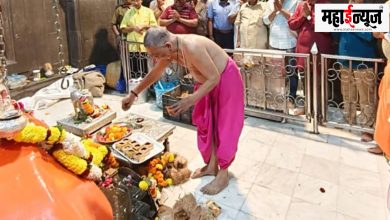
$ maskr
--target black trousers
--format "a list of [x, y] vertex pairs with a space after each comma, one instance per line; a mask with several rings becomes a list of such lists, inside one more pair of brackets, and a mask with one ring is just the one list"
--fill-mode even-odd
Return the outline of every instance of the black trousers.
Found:
[[234, 31], [232, 30], [231, 32], [227, 33], [223, 33], [216, 29], [214, 29], [213, 32], [213, 36], [215, 40], [215, 41], [221, 48], [226, 49], [234, 49]]

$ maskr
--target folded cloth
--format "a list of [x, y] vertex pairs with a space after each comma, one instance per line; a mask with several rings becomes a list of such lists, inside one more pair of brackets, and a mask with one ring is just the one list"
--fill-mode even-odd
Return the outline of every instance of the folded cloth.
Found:
[[68, 80], [69, 82], [69, 87], [66, 89], [62, 89], [61, 86], [62, 79], [57, 81], [50, 85], [37, 91], [32, 97], [26, 97], [19, 100], [18, 102], [22, 103], [26, 111], [32, 111], [39, 110], [47, 108], [56, 103], [61, 99], [68, 98], [70, 98], [70, 94], [74, 89], [73, 84], [73, 80], [72, 76], [66, 76], [64, 80]]

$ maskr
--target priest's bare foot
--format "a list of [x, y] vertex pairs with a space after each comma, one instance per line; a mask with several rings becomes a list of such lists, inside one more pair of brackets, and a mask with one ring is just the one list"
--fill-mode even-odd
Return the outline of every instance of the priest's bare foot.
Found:
[[373, 139], [373, 135], [369, 133], [365, 132], [363, 132], [361, 137], [361, 141], [364, 142], [371, 142]]
[[193, 174], [191, 178], [193, 179], [198, 178], [205, 176], [216, 176], [218, 172], [218, 166], [212, 167], [211, 165], [207, 165], [203, 167], [196, 170]]
[[212, 181], [208, 184], [201, 188], [201, 191], [205, 194], [213, 195], [217, 194], [227, 187], [229, 183], [228, 169], [221, 169], [218, 173], [214, 180]]

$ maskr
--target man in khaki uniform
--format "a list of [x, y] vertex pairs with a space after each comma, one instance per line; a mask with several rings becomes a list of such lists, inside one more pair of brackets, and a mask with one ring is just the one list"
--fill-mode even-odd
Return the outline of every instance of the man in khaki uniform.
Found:
[[118, 42], [118, 44], [121, 39], [121, 34], [120, 25], [126, 12], [131, 8], [131, 0], [124, 0], [124, 2], [123, 4], [118, 6], [115, 10], [111, 21], [112, 26], [112, 30], [114, 33]]

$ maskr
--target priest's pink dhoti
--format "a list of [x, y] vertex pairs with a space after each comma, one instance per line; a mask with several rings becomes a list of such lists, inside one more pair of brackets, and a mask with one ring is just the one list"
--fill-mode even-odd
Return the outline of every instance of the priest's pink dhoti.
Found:
[[[205, 163], [208, 163], [211, 157], [213, 147], [212, 145], [214, 144], [219, 167], [226, 170], [233, 161], [237, 151], [239, 138], [241, 134], [244, 123], [244, 88], [240, 72], [235, 62], [230, 57], [224, 71], [221, 73], [220, 82], [214, 87], [210, 93], [205, 96], [195, 104], [192, 117], [194, 126], [197, 126], [197, 137], [198, 147]], [[195, 91], [199, 88], [200, 84], [195, 84]]]

